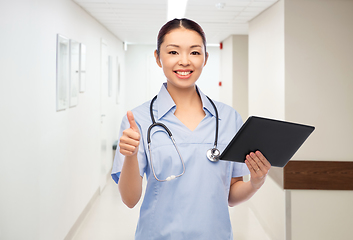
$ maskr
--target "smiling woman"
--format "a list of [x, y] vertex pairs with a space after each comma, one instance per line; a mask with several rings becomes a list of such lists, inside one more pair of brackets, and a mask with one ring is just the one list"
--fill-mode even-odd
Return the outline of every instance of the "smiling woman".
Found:
[[[195, 31], [179, 27], [178, 28], [168, 32], [163, 38], [163, 43], [159, 45], [159, 46], [155, 52], [156, 62], [163, 70], [169, 84], [174, 87], [180, 87], [184, 88], [193, 87], [200, 76], [203, 68], [206, 64], [208, 57], [203, 44], [203, 41], [199, 34]], [[176, 91], [174, 90], [170, 89], [172, 91]]]
[[[207, 151], [216, 145], [219, 132], [218, 147], [221, 152], [242, 125], [241, 117], [234, 109], [223, 103], [212, 101], [195, 85], [199, 78], [208, 59], [205, 34], [199, 24], [187, 19], [174, 19], [165, 24], [159, 32], [157, 47], [154, 53], [157, 65], [163, 70], [166, 80], [155, 98], [128, 112], [121, 125], [119, 148], [114, 159], [112, 177], [118, 185], [122, 200], [128, 207], [133, 208], [138, 202], [142, 193], [142, 178], [146, 173], [147, 181], [146, 190], [135, 235], [135, 240], [190, 239], [216, 239], [233, 240], [233, 235], [228, 208], [249, 199], [264, 183], [270, 164], [260, 152], [248, 154], [246, 164], [226, 161], [213, 161], [207, 157]], [[243, 182], [243, 176], [250, 173], [252, 179], [248, 182]]]

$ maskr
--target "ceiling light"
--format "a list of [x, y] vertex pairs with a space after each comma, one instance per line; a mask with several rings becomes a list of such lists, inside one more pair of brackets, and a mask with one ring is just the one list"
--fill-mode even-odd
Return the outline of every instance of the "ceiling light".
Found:
[[167, 21], [171, 20], [175, 18], [183, 18], [185, 15], [187, 3], [187, 0], [168, 0], [168, 8]]
[[215, 4], [215, 5], [218, 10], [220, 10], [224, 9], [224, 8], [226, 4], [224, 3], [219, 3]]

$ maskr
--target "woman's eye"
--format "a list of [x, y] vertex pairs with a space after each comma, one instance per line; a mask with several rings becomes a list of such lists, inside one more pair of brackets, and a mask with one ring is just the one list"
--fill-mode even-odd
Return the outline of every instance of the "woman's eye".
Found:
[[168, 53], [174, 55], [178, 53], [175, 51], [171, 51]]
[[194, 51], [190, 53], [192, 54], [190, 55], [200, 55], [200, 53], [196, 51]]

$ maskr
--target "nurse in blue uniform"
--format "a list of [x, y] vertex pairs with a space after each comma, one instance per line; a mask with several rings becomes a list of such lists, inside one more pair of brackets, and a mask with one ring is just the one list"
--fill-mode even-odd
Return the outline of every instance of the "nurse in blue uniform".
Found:
[[[217, 148], [221, 153], [232, 138], [242, 125], [242, 119], [234, 109], [220, 102], [212, 101], [197, 87], [196, 82], [200, 76], [208, 58], [205, 35], [201, 27], [196, 23], [187, 19], [174, 19], [165, 24], [160, 30], [155, 55], [157, 65], [163, 69], [166, 80], [155, 98], [128, 112], [121, 125], [119, 148], [114, 159], [112, 177], [118, 185], [122, 200], [128, 207], [133, 208], [141, 198], [143, 176], [146, 175], [147, 185], [135, 236], [135, 240], [192, 240], [196, 239], [207, 240], [233, 240], [232, 230], [228, 208], [247, 200], [261, 187], [271, 166], [265, 157], [259, 151], [250, 153], [246, 157], [245, 163], [218, 161], [216, 157], [210, 161], [207, 156], [207, 150]], [[243, 176], [250, 174], [250, 181], [244, 183]], [[217, 155], [217, 150], [211, 153]]]

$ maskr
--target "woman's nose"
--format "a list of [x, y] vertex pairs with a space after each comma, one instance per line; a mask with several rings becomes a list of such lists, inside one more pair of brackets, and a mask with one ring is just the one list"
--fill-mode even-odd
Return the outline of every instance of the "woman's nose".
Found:
[[190, 65], [190, 63], [189, 56], [186, 54], [181, 54], [180, 57], [179, 61], [179, 65], [186, 66]]

